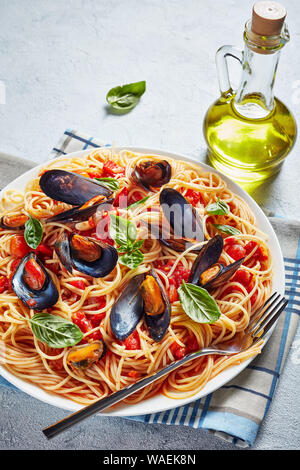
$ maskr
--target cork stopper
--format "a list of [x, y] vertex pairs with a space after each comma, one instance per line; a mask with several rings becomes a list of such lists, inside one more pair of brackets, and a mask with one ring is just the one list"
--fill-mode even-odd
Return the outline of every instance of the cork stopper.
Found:
[[286, 15], [286, 11], [284, 7], [280, 4], [276, 2], [272, 1], [260, 1], [254, 4], [252, 12], [252, 21], [251, 28], [252, 32], [258, 35], [263, 36], [271, 36], [280, 35], [281, 31]]

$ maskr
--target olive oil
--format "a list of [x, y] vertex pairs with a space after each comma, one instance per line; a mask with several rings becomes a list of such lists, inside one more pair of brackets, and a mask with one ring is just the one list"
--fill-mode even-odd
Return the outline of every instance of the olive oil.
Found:
[[[244, 37], [245, 49], [241, 50], [233, 46], [223, 46], [216, 53], [216, 63], [221, 94], [220, 98], [209, 108], [204, 118], [203, 131], [208, 147], [208, 157], [212, 165], [235, 180], [244, 183], [259, 182], [278, 172], [285, 158], [292, 148], [296, 139], [297, 129], [295, 119], [287, 107], [278, 98], [274, 97], [273, 89], [281, 50], [289, 40], [289, 32], [284, 21], [286, 14], [285, 8], [276, 2], [268, 1], [260, 1], [253, 5], [252, 18], [245, 24]], [[228, 55], [240, 61], [242, 68], [240, 83], [236, 91], [232, 90], [229, 77], [227, 59]]]
[[[213, 166], [237, 181], [246, 182], [264, 180], [280, 170], [283, 161], [293, 146], [297, 131], [295, 119], [288, 109], [280, 100], [275, 97], [273, 110], [265, 117], [254, 119], [245, 117], [238, 113], [234, 105], [235, 93], [224, 94], [208, 109], [204, 121], [204, 133], [208, 147], [208, 157]], [[250, 103], [256, 103], [258, 99], [248, 97]]]

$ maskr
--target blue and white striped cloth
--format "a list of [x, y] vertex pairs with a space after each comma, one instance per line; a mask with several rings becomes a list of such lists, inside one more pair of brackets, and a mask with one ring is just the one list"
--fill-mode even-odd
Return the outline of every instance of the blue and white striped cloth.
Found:
[[[288, 221], [284, 219], [270, 216], [270, 220], [278, 237], [284, 256], [286, 275], [286, 297], [290, 300], [285, 312], [281, 316], [270, 339], [260, 355], [256, 358], [234, 379], [216, 391], [190, 404], [159, 413], [128, 418], [134, 420], [149, 423], [161, 423], [169, 425], [180, 425], [209, 430], [217, 436], [242, 447], [252, 446], [255, 441], [260, 425], [268, 410], [272, 401], [277, 383], [296, 331], [300, 310], [300, 221]], [[66, 130], [61, 139], [52, 152], [53, 157], [59, 156], [85, 149], [93, 149], [106, 145], [96, 139], [73, 130]], [[12, 387], [9, 383], [0, 377], [0, 385]]]

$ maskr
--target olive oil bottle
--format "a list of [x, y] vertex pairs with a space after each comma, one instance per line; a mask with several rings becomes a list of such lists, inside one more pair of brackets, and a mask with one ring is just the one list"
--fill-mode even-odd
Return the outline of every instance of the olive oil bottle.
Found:
[[[286, 14], [285, 8], [276, 2], [266, 1], [255, 3], [252, 13], [252, 19], [245, 24], [244, 39], [245, 43], [244, 52], [233, 46], [224, 46], [219, 49], [216, 55], [216, 62], [221, 93], [220, 97], [208, 110], [204, 119], [203, 129], [208, 147], [208, 156], [213, 166], [237, 181], [247, 183], [262, 181], [277, 172], [294, 144], [297, 131], [295, 119], [287, 107], [278, 98], [274, 97], [273, 88], [281, 49], [289, 41], [289, 35], [287, 27], [284, 21]], [[242, 72], [240, 84], [237, 90], [233, 91], [230, 84], [227, 65], [227, 56], [235, 57], [242, 64]]]

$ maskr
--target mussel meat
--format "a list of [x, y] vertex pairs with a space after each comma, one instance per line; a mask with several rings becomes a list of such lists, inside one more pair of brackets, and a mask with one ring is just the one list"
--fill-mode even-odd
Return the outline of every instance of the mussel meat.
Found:
[[77, 234], [72, 234], [69, 239], [65, 233], [55, 244], [55, 250], [60, 260], [67, 270], [71, 273], [73, 267], [84, 274], [88, 275], [95, 278], [105, 277], [113, 270], [117, 263], [118, 259], [118, 252], [114, 247], [97, 240]]
[[140, 290], [144, 303], [144, 307], [145, 319], [150, 335], [154, 341], [159, 342], [162, 340], [165, 335], [170, 323], [171, 313], [171, 307], [170, 302], [163, 285], [153, 269], [152, 269], [149, 274], [140, 286]]
[[73, 347], [67, 354], [67, 364], [72, 367], [81, 369], [85, 369], [89, 367], [93, 364], [101, 359], [105, 354], [106, 350], [106, 346], [102, 339], [98, 341], [92, 342], [82, 345]]
[[95, 197], [95, 196], [102, 195], [109, 199], [113, 192], [105, 186], [93, 180], [69, 171], [58, 169], [54, 169], [45, 172], [41, 177], [39, 183], [42, 190], [45, 194], [55, 200], [76, 206], [80, 206]]
[[242, 265], [244, 258], [240, 259], [225, 267], [222, 263], [217, 263], [221, 255], [223, 247], [223, 238], [219, 235], [216, 236], [209, 240], [199, 253], [192, 266], [188, 283], [196, 284], [209, 290], [218, 287], [231, 278], [238, 268]]
[[111, 310], [110, 317], [110, 324], [113, 332], [116, 338], [122, 341], [126, 339], [135, 329], [142, 316], [144, 311], [143, 306], [143, 299], [141, 294], [139, 288], [144, 279], [144, 274], [139, 274], [132, 278], [128, 283], [121, 293]]
[[147, 190], [151, 190], [151, 188], [159, 188], [166, 184], [170, 181], [171, 177], [172, 171], [170, 164], [165, 160], [154, 161], [152, 160], [145, 160], [136, 165], [133, 171], [132, 176], [133, 180], [138, 184], [140, 184]]
[[7, 214], [2, 217], [0, 222], [0, 226], [4, 229], [9, 230], [22, 230], [25, 228], [25, 224], [29, 217], [24, 214], [12, 215]]
[[107, 199], [102, 195], [98, 195], [93, 198], [82, 205], [68, 210], [55, 215], [51, 217], [46, 220], [48, 222], [61, 222], [68, 223], [81, 221], [86, 220], [93, 216], [96, 212], [103, 211], [108, 211], [111, 209], [113, 202], [113, 198]]
[[50, 307], [57, 303], [59, 296], [58, 291], [51, 277], [36, 254], [34, 253], [29, 253], [23, 257], [15, 273], [12, 278], [11, 284], [15, 293], [26, 306], [35, 310], [42, 310]]

